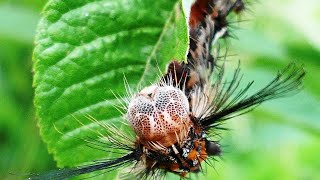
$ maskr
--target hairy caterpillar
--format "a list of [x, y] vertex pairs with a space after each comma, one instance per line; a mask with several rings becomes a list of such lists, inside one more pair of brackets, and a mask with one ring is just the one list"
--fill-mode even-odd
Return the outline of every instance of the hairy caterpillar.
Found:
[[216, 80], [213, 83], [210, 79], [213, 75], [213, 71], [217, 69], [217, 54], [211, 54], [212, 45], [221, 38], [227, 36], [228, 28], [228, 23], [226, 18], [230, 12], [240, 13], [245, 6], [242, 1], [214, 0], [199, 0], [192, 4], [189, 23], [190, 44], [187, 63], [174, 61], [169, 64], [167, 73], [161, 78], [160, 82], [154, 84], [131, 96], [124, 107], [126, 117], [135, 131], [137, 138], [133, 140], [118, 132], [114, 126], [100, 124], [106, 129], [105, 142], [87, 142], [104, 149], [108, 147], [105, 143], [112, 144], [108, 148], [116, 148], [121, 149], [127, 154], [122, 157], [112, 160], [102, 160], [85, 166], [54, 171], [42, 175], [30, 177], [33, 179], [63, 179], [99, 170], [112, 170], [126, 165], [135, 164], [135, 177], [140, 178], [157, 177], [169, 172], [177, 174], [184, 178], [190, 171], [196, 173], [201, 171], [201, 163], [215, 156], [219, 156], [222, 150], [219, 143], [208, 138], [210, 131], [216, 131], [222, 121], [247, 111], [264, 101], [284, 95], [300, 86], [304, 71], [295, 65], [290, 65], [283, 71], [269, 84], [253, 95], [248, 95], [247, 92], [252, 83], [248, 84], [245, 88], [238, 90], [239, 83], [241, 79], [239, 69], [235, 70], [233, 78], [228, 82], [223, 79], [223, 68], [219, 70]]

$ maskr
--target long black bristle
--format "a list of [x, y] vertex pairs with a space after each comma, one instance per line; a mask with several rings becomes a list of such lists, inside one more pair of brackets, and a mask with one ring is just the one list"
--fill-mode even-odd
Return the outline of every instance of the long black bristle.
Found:
[[241, 78], [239, 76], [240, 68], [236, 69], [233, 78], [228, 86], [223, 85], [220, 91], [214, 101], [212, 105], [216, 107], [215, 111], [205, 118], [201, 119], [201, 124], [206, 127], [210, 127], [218, 122], [240, 115], [249, 111], [256, 107], [258, 105], [265, 101], [285, 96], [294, 91], [299, 90], [302, 84], [302, 80], [305, 75], [305, 70], [301, 67], [299, 67], [293, 63], [289, 65], [283, 70], [279, 72], [277, 76], [268, 84], [263, 88], [257, 92], [252, 95], [248, 96], [247, 93], [253, 83], [253, 81], [247, 84], [245, 88], [238, 91], [235, 96], [233, 95], [238, 88]]
[[102, 170], [112, 170], [113, 168], [117, 168], [124, 165], [136, 160], [136, 154], [137, 153], [133, 152], [131, 153], [126, 155], [122, 157], [112, 160], [103, 162], [99, 162], [92, 164], [73, 168], [69, 168], [50, 171], [43, 174], [40, 174], [32, 175], [26, 179], [30, 180], [63, 180], [71, 178], [79, 175]]

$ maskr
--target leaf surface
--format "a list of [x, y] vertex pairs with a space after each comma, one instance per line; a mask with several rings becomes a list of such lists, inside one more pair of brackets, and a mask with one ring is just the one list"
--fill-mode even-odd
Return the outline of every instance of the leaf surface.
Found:
[[[124, 95], [125, 89], [123, 79], [125, 75], [130, 87], [134, 89], [138, 86], [144, 87], [158, 79], [159, 68], [163, 71], [166, 64], [172, 60], [185, 60], [188, 43], [187, 27], [184, 14], [181, 9], [181, 2], [177, 1], [125, 0], [86, 0], [76, 1], [50, 0], [43, 11], [36, 36], [34, 54], [34, 68], [35, 104], [42, 138], [47, 143], [49, 152], [53, 154], [59, 167], [73, 166], [103, 158], [113, 158], [114, 154], [86, 147], [84, 141], [80, 138], [85, 138], [101, 128], [96, 122], [89, 121], [83, 116], [90, 115], [100, 121], [117, 124], [120, 131], [122, 127], [119, 121], [122, 115], [112, 106], [118, 102], [113, 93]], [[77, 119], [85, 124], [79, 123]]]

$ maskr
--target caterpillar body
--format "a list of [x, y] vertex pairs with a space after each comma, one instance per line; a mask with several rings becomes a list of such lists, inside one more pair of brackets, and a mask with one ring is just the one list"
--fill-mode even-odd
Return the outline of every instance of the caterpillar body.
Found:
[[[235, 70], [232, 79], [225, 81], [223, 66], [217, 71], [218, 50], [214, 51], [216, 42], [228, 36], [228, 22], [227, 18], [230, 13], [238, 14], [245, 10], [246, 4], [241, 0], [196, 0], [191, 7], [189, 22], [189, 33], [190, 43], [186, 62], [173, 61], [168, 65], [166, 73], [162, 76], [158, 82], [142, 89], [137, 93], [131, 93], [123, 108], [125, 117], [134, 131], [136, 138], [132, 139], [112, 125], [100, 124], [106, 129], [105, 142], [90, 142], [94, 145], [101, 143], [105, 144], [109, 143], [111, 148], [117, 148], [126, 152], [124, 156], [111, 160], [101, 160], [88, 165], [72, 168], [61, 169], [38, 175], [32, 176], [28, 179], [64, 179], [96, 171], [109, 171], [125, 166], [133, 166], [132, 174], [138, 179], [159, 178], [163, 177], [168, 173], [173, 173], [185, 178], [190, 173], [198, 173], [202, 170], [201, 165], [220, 155], [223, 151], [219, 142], [210, 138], [215, 131], [219, 131], [221, 122], [248, 111], [265, 101], [283, 96], [290, 92], [297, 90], [301, 85], [305, 74], [304, 69], [292, 63], [283, 70], [268, 84], [259, 91], [253, 94], [247, 92], [253, 83], [249, 83], [243, 88], [238, 88], [241, 80], [240, 67]], [[215, 70], [218, 72], [214, 81], [211, 80]]]

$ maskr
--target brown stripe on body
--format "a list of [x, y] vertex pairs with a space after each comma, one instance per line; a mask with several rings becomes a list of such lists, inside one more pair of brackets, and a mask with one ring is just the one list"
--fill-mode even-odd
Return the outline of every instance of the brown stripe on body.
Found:
[[240, 13], [244, 8], [244, 3], [240, 0], [196, 0], [191, 7], [189, 23], [189, 51], [187, 57], [187, 63], [174, 60], [168, 65], [167, 72], [163, 78], [164, 79], [172, 79], [175, 84], [179, 84], [181, 89], [185, 87], [185, 91], [187, 98], [196, 85], [201, 87], [208, 82], [208, 80], [216, 66], [217, 59], [211, 55], [211, 51], [212, 43], [215, 38], [219, 39], [219, 37], [224, 35], [228, 32], [220, 32], [228, 26], [227, 17], [230, 12]]

